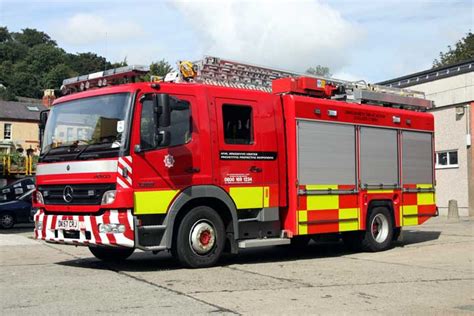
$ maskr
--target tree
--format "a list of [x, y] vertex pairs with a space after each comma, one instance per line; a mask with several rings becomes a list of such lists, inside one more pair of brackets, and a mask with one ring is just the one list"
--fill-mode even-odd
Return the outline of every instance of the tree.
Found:
[[165, 75], [173, 70], [173, 68], [168, 62], [163, 59], [159, 61], [151, 63], [150, 68], [150, 73], [151, 75], [160, 76], [164, 77]]
[[38, 44], [33, 47], [29, 50], [28, 54], [25, 59], [25, 62], [29, 65], [29, 69], [33, 72], [40, 74], [44, 74], [50, 71], [54, 67], [59, 64], [63, 63], [65, 59], [65, 52], [60, 48], [46, 44]]
[[11, 101], [15, 101], [17, 100], [15, 94], [9, 89], [0, 84], [0, 100]]
[[110, 68], [116, 68], [128, 66], [127, 57], [126, 57], [122, 60], [124, 61], [119, 62], [111, 63]]
[[9, 32], [7, 27], [0, 27], [0, 43], [2, 43], [11, 40], [11, 36]]
[[474, 58], [474, 35], [470, 30], [466, 35], [466, 36], [460, 39], [455, 45], [454, 49], [448, 44], [448, 51], [444, 53], [442, 52], [439, 53], [439, 59], [435, 59], [433, 62], [433, 68], [450, 65], [455, 63]]
[[320, 76], [328, 78], [332, 77], [332, 75], [330, 72], [330, 71], [329, 67], [321, 66], [322, 65], [318, 65], [315, 67], [311, 67], [306, 70], [306, 73], [315, 76]]
[[55, 46], [57, 45], [55, 41], [50, 38], [46, 33], [33, 29], [27, 28], [22, 30], [22, 32], [18, 33], [13, 33], [13, 38], [20, 43], [25, 45], [29, 47], [32, 47], [41, 44], [46, 44], [50, 45]]
[[64, 79], [73, 77], [79, 75], [71, 69], [68, 65], [64, 64], [60, 64], [53, 67], [42, 79], [41, 85], [43, 89], [59, 89], [61, 86]]
[[111, 64], [105, 58], [94, 53], [67, 54], [67, 60], [68, 58], [67, 64], [76, 72], [81, 75], [95, 72], [110, 68]]

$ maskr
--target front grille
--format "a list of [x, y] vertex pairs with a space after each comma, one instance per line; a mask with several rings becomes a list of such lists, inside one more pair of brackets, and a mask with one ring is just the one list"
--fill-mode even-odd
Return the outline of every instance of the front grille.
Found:
[[[42, 193], [45, 204], [54, 205], [100, 205], [104, 193], [109, 190], [115, 190], [115, 184], [75, 184], [71, 185], [49, 185], [39, 186], [38, 190]], [[64, 193], [67, 186], [72, 187], [72, 199], [67, 203], [64, 198]]]

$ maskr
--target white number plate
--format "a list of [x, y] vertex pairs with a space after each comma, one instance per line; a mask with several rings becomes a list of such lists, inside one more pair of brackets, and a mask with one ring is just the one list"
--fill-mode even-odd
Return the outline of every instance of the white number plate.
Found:
[[78, 220], [58, 220], [57, 225], [57, 229], [72, 230], [79, 230]]

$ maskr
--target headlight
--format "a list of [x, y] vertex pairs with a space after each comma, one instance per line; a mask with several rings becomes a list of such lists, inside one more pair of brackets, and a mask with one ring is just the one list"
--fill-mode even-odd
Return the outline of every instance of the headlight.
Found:
[[116, 190], [110, 190], [105, 192], [102, 198], [101, 204], [104, 205], [112, 204], [115, 200], [116, 194]]
[[44, 201], [42, 193], [38, 190], [36, 190], [35, 193], [35, 198], [37, 203], [40, 204], [44, 204]]

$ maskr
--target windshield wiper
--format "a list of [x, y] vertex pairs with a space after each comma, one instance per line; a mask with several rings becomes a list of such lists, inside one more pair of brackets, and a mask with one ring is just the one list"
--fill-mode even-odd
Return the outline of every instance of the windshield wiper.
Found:
[[[97, 158], [99, 157], [101, 152], [105, 150], [111, 150], [115, 151], [120, 149], [120, 145], [119, 147], [110, 147], [110, 144], [112, 144], [117, 141], [115, 140], [113, 141], [109, 141], [101, 143], [88, 144], [83, 148], [81, 150], [75, 157], [74, 159], [78, 159], [82, 157], [84, 159], [90, 159]], [[99, 152], [92, 151], [91, 147], [98, 150]], [[84, 154], [91, 150], [92, 152], [87, 155], [87, 156]]]

